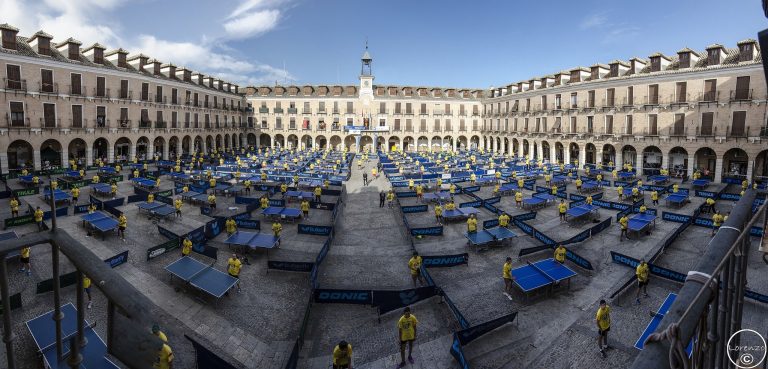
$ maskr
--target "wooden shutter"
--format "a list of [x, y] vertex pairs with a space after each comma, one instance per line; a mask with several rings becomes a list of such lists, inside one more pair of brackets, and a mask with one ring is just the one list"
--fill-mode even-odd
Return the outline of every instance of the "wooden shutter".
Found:
[[7, 65], [7, 76], [8, 80], [7, 87], [10, 89], [21, 89], [22, 87], [20, 67], [15, 65]]
[[746, 111], [734, 111], [733, 114], [733, 120], [731, 130], [731, 136], [743, 136], [745, 133]]
[[676, 85], [676, 101], [681, 103], [687, 101], [687, 83], [685, 82], [678, 82]]
[[44, 123], [46, 128], [52, 128], [56, 127], [56, 114], [55, 105], [53, 104], [43, 104], [44, 108]]
[[72, 127], [75, 128], [81, 128], [83, 127], [82, 114], [82, 105], [73, 105], [72, 108]]
[[96, 95], [102, 97], [106, 96], [105, 95], [105, 77], [97, 77], [97, 91]]
[[746, 100], [750, 98], [749, 88], [750, 82], [750, 76], [741, 76], [737, 78], [736, 88], [735, 95], [736, 100]]
[[73, 74], [75, 73], [71, 74], [71, 94], [76, 95], [81, 95], [82, 93], [81, 76], [80, 74]]
[[700, 135], [705, 136], [710, 136], [713, 134], [713, 130], [714, 112], [707, 112], [702, 114], [700, 133]]

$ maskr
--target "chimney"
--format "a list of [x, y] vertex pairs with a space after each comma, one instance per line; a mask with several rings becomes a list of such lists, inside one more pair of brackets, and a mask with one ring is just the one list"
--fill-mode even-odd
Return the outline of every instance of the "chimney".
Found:
[[204, 75], [198, 72], [194, 72], [192, 76], [192, 82], [199, 85], [203, 85], [205, 77]]
[[161, 70], [162, 64], [159, 60], [155, 59], [153, 59], [149, 61], [152, 66], [152, 71], [153, 75], [157, 76], [161, 76], [162, 75]]
[[102, 45], [96, 43], [84, 50], [83, 51], [83, 55], [91, 61], [96, 64], [104, 64], [104, 51], [106, 48]]
[[2, 48], [12, 50], [18, 50], [16, 39], [19, 30], [16, 28], [8, 24], [0, 24], [0, 30], [2, 34]]
[[30, 46], [34, 50], [41, 55], [51, 56], [51, 41], [53, 37], [41, 30], [36, 33], [27, 41]]
[[[170, 64], [166, 64], [161, 67], [161, 73], [166, 77], [172, 79], [177, 79], [176, 70], [176, 66], [172, 64], [168, 63]], [[183, 75], [182, 78], [183, 80]]]
[[56, 45], [57, 50], [62, 54], [67, 56], [69, 60], [73, 60], [80, 61], [80, 47], [82, 44], [81, 42], [72, 38], [68, 38], [68, 39]]
[[139, 54], [137, 55], [131, 56], [127, 61], [132, 67], [138, 71], [142, 72], [146, 72], [145, 68], [149, 63], [149, 57], [143, 54]]
[[114, 50], [110, 51], [105, 54], [106, 59], [114, 65], [120, 68], [127, 68], [127, 59], [128, 51], [121, 48]]

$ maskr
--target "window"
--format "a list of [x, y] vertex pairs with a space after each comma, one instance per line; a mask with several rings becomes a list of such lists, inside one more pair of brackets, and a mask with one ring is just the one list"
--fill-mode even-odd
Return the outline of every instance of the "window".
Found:
[[713, 130], [714, 112], [706, 112], [702, 114], [700, 132], [699, 132], [701, 136], [713, 136]]
[[592, 116], [588, 116], [587, 119], [587, 133], [594, 133], [594, 117]]
[[380, 127], [386, 127], [386, 120], [384, 119], [380, 119], [379, 124]]
[[633, 88], [632, 86], [628, 86], [627, 89], [627, 93], [626, 104], [624, 105], [633, 105], [634, 103]]
[[72, 105], [72, 118], [71, 127], [74, 128], [83, 128], [83, 109], [82, 105]]
[[15, 50], [17, 49], [16, 37], [16, 33], [12, 31], [3, 29], [5, 30], [2, 30], [2, 47], [6, 49], [10, 49]]
[[178, 112], [174, 111], [172, 112], [171, 113], [171, 122], [172, 128], [177, 128], [178, 122]]
[[570, 107], [573, 108], [577, 108], [578, 104], [577, 103], [577, 93], [575, 92], [570, 94]]
[[184, 123], [184, 128], [189, 128], [190, 126], [190, 114], [189, 112], [185, 112]]
[[194, 115], [194, 128], [199, 128], [199, 115], [200, 114], [196, 113]]
[[753, 58], [753, 44], [749, 43], [746, 43], [739, 46], [739, 62], [751, 61]]
[[69, 59], [74, 60], [79, 60], [79, 45], [78, 45], [74, 43], [69, 43], [68, 48]]
[[541, 132], [546, 132], [547, 130], [547, 126], [548, 126], [547, 122], [547, 118], [545, 117], [543, 118], [541, 124], [542, 122]]
[[555, 109], [559, 110], [560, 109], [562, 108], [561, 99], [561, 94], [557, 94], [555, 97]]
[[106, 126], [106, 120], [107, 122], [106, 113], [106, 107], [104, 106], [97, 106], [96, 122], [97, 126], [101, 128]]
[[128, 116], [129, 118], [129, 113], [128, 108], [120, 108], [120, 120], [119, 122], [120, 128], [128, 128], [129, 126], [129, 121]]
[[541, 118], [536, 118], [535, 123], [535, 131], [533, 132], [541, 132]]
[[466, 123], [464, 119], [460, 119], [460, 123], [459, 130], [463, 132], [467, 131], [466, 130]]
[[605, 117], [605, 134], [612, 135], [613, 133], [613, 117], [612, 115], [608, 115], [606, 116]]
[[338, 102], [334, 102], [333, 109], [333, 114], [338, 114], [339, 112], [339, 106]]
[[144, 101], [148, 101], [149, 99], [149, 84], [147, 83], [142, 83], [141, 94], [141, 100]]
[[572, 133], [576, 133], [577, 131], [577, 118], [575, 117], [570, 117], [570, 128], [569, 132]]
[[460, 104], [459, 109], [459, 115], [461, 116], [465, 116], [466, 114], [465, 108], [464, 104]]
[[690, 66], [690, 54], [689, 52], [686, 52], [679, 54], [679, 67], [682, 68], [689, 68]]
[[435, 119], [434, 121], [434, 125], [433, 127], [434, 131], [439, 132], [441, 127], [440, 123], [441, 125], [440, 119]]
[[526, 100], [525, 107], [525, 111], [528, 112], [530, 111], [530, 98], [529, 98], [527, 99]]
[[347, 102], [346, 105], [346, 113], [349, 114], [354, 114], [353, 107], [353, 102]]
[[606, 90], [606, 106], [611, 107], [615, 106], [615, 90], [614, 88], [610, 88]]
[[444, 104], [444, 108], [445, 110], [444, 114], [447, 115], [451, 115], [451, 109], [450, 104]]
[[676, 99], [675, 101], [679, 103], [685, 103], [687, 100], [687, 82], [677, 82], [676, 85]]
[[409, 132], [412, 132], [413, 130], [412, 123], [412, 119], [406, 119], [406, 125], [405, 130]]
[[147, 128], [151, 125], [151, 121], [149, 120], [148, 109], [141, 109], [140, 114], [140, 123], [139, 127], [142, 128]]
[[399, 102], [395, 103], [395, 114], [401, 114], [401, 104], [402, 103]]
[[209, 107], [209, 95], [205, 95], [204, 100], [204, 107], [207, 108]]
[[570, 73], [570, 82], [574, 83], [575, 82], [580, 82], [580, 72], [579, 70], [575, 70]]
[[657, 118], [658, 118], [656, 114], [649, 114], [648, 117], [648, 135], [658, 135], [657, 124]]
[[543, 96], [541, 96], [541, 110], [547, 110], [547, 96], [545, 95]]
[[98, 48], [94, 48], [93, 50], [94, 52], [93, 56], [94, 60], [94, 62], [100, 64], [104, 64], [103, 53], [103, 49]]
[[407, 115], [411, 115], [413, 114], [412, 105], [411, 103], [406, 103], [406, 113]]
[[379, 111], [380, 114], [385, 114], [386, 112], [386, 103], [382, 102], [380, 102]]
[[172, 88], [172, 92], [171, 90], [172, 96], [171, 103], [174, 104], [178, 104], [178, 91], [176, 88]]
[[671, 134], [673, 136], [683, 136], [685, 133], [685, 128], [684, 124], [685, 120], [685, 114], [679, 113], [680, 114], [675, 114], [673, 127]]
[[24, 102], [10, 102], [10, 123], [11, 127], [25, 127], [26, 123], [24, 113]]
[[320, 113], [324, 113], [325, 111], [325, 102], [319, 102], [319, 111]]
[[529, 118], [524, 118], [524, 126], [523, 128], [524, 132], [528, 132], [529, 126]]
[[619, 72], [619, 65], [617, 64], [611, 64], [610, 67], [610, 77], [617, 77]]
[[553, 128], [552, 126], [553, 130], [551, 131], [558, 133], [561, 131], [561, 117], [555, 117], [555, 122]]
[[105, 77], [97, 77], [96, 96], [99, 97], [106, 97]]
[[163, 127], [164, 121], [163, 112], [159, 110], [156, 113], [156, 128], [165, 128]]
[[353, 118], [347, 118], [347, 122], [346, 125], [349, 126], [353, 126], [354, 122], [353, 124]]
[[[195, 107], [199, 107], [199, 95], [198, 93], [194, 93], [193, 96], [193, 106]], [[279, 104], [278, 102], [278, 106], [279, 108]]]
[[82, 90], [81, 75], [79, 74], [72, 73], [71, 76], [71, 89], [70, 91], [71, 95], [82, 95]]
[[129, 84], [128, 80], [121, 80], [121, 86], [119, 94], [120, 99], [128, 99], [130, 98], [129, 91]]
[[733, 111], [733, 117], [731, 129], [731, 136], [745, 136], [746, 111]]
[[41, 92], [48, 93], [52, 93], [56, 92], [54, 88], [53, 71], [45, 69], [41, 69]]
[[310, 103], [308, 102], [304, 102], [303, 105], [303, 113], [307, 114], [310, 113], [311, 113], [310, 107]]
[[652, 57], [650, 60], [651, 64], [651, 71], [653, 72], [660, 71], [661, 69], [661, 57], [657, 56], [656, 57]]
[[713, 102], [717, 100], [717, 83], [716, 79], [705, 80], [705, 83], [703, 101]]
[[279, 117], [277, 117], [276, 120], [276, 129], [282, 129], [282, 119]]
[[426, 119], [421, 119], [420, 122], [420, 131], [423, 132], [427, 131], [427, 124]]
[[8, 64], [6, 68], [7, 70], [7, 81], [6, 86], [8, 89], [21, 90], [23, 85], [21, 77], [20, 67], [16, 65], [12, 65]]
[[420, 114], [425, 115], [427, 114], [426, 104], [421, 104], [420, 109]]
[[162, 86], [158, 85], [157, 87], [156, 85], [156, 91], [155, 102], [158, 103], [163, 103], [163, 90]]
[[708, 60], [707, 58], [708, 65], [718, 65], [720, 62], [720, 50], [719, 48], [716, 48], [708, 50]]
[[262, 119], [261, 122], [261, 128], [264, 129], [268, 129], [268, 123], [266, 119]]
[[395, 119], [394, 122], [394, 130], [396, 131], [400, 131], [400, 119]]
[[289, 129], [296, 129], [296, 118], [294, 117], [290, 117], [289, 120]]
[[633, 116], [631, 115], [627, 115], [625, 121], [625, 132], [623, 132], [627, 135], [632, 135], [633, 133]]
[[658, 94], [658, 84], [648, 85], [648, 99], [647, 103], [651, 105], [656, 105], [659, 103]]
[[736, 100], [747, 100], [751, 99], [751, 95], [749, 87], [750, 81], [750, 76], [741, 76], [737, 78], [736, 88], [734, 96]]
[[56, 109], [55, 104], [43, 103], [43, 128], [56, 128]]
[[595, 92], [594, 90], [590, 90], [589, 92], [588, 90], [588, 107], [590, 108], [594, 108], [595, 106]]

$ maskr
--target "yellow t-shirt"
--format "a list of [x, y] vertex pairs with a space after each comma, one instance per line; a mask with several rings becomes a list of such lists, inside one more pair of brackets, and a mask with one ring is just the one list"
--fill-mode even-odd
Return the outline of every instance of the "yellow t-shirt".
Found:
[[169, 342], [168, 341], [167, 336], [162, 331], [158, 331], [155, 335], [165, 343]]
[[176, 210], [180, 210], [182, 207], [183, 203], [181, 199], [177, 199], [174, 201], [174, 205]]
[[236, 222], [233, 220], [227, 220], [225, 223], [225, 225], [227, 233], [233, 233], [236, 231], [237, 225], [236, 227]]
[[566, 255], [566, 249], [563, 247], [559, 247], [555, 250], [554, 255], [555, 260], [556, 260], [560, 262], [564, 262]]
[[86, 276], [83, 276], [83, 288], [89, 288], [91, 285], [91, 279]]
[[502, 274], [503, 278], [507, 279], [511, 279], [512, 278], [511, 273], [512, 264], [510, 263], [505, 262], [503, 266], [503, 272]]
[[624, 190], [623, 186], [618, 186], [616, 190], [617, 190], [617, 194], [620, 196], [624, 195], [623, 194], [623, 190]]
[[443, 210], [442, 206], [438, 205], [436, 206], [435, 207], [434, 212], [436, 216], [441, 216], [443, 214]]
[[22, 258], [28, 258], [30, 257], [31, 249], [30, 247], [26, 247], [21, 249], [20, 254]]
[[215, 204], [216, 202], [216, 196], [214, 195], [210, 195], [209, 194], [208, 199], [209, 204]]
[[658, 200], [658, 193], [657, 191], [653, 191], [651, 194], [651, 199], [654, 201]]
[[126, 227], [127, 225], [127, 218], [123, 215], [121, 215], [118, 219], [119, 226], [122, 227]]
[[282, 193], [288, 192], [287, 191], [288, 186], [286, 184], [282, 184], [280, 187]]
[[280, 236], [281, 230], [282, 232], [282, 227], [281, 223], [273, 223], [272, 228], [273, 232], [275, 236]]
[[620, 218], [619, 222], [622, 230], [628, 229], [627, 228], [628, 222], [628, 218], [625, 216], [621, 218]]
[[148, 194], [146, 203], [153, 203], [154, 201], [154, 195], [152, 194]]
[[173, 361], [174, 357], [172, 350], [167, 344], [163, 344], [162, 348], [159, 350], [158, 357], [158, 363], [154, 364], [156, 369], [170, 369], [170, 363]]
[[565, 214], [567, 211], [567, 205], [565, 203], [561, 203], [558, 205], [559, 213], [561, 214]]
[[322, 193], [322, 191], [320, 187], [316, 187], [314, 191], [314, 195], [316, 196], [320, 196]]
[[501, 227], [505, 227], [508, 226], [510, 218], [508, 215], [504, 214], [503, 214], [499, 216], [499, 224]]
[[609, 329], [611, 323], [610, 316], [610, 307], [607, 306], [599, 308], [596, 314], [596, 319], [601, 330]]
[[473, 218], [471, 218], [467, 220], [467, 227], [469, 232], [473, 232], [477, 230], [477, 220]]
[[267, 208], [269, 204], [269, 200], [266, 198], [262, 198], [260, 201], [260, 206], [262, 209], [266, 209]]
[[72, 197], [79, 197], [80, 192], [79, 188], [76, 187], [71, 190]]
[[647, 263], [638, 264], [636, 268], [636, 275], [637, 277], [640, 282], [644, 282], [648, 280], [649, 272], [649, 268]]
[[17, 200], [13, 199], [10, 202], [10, 206], [12, 211], [18, 211], [19, 203]]
[[348, 343], [346, 351], [341, 351], [338, 345], [334, 348], [332, 356], [333, 356], [333, 365], [348, 365], [352, 356], [352, 345]]
[[712, 216], [713, 224], [715, 227], [720, 226], [723, 220], [723, 216], [719, 214], [716, 214]]
[[209, 185], [211, 188], [215, 188], [216, 186], [216, 179], [210, 179], [209, 181]]
[[41, 222], [43, 219], [44, 212], [40, 209], [37, 209], [34, 213], [34, 216], [35, 222]]
[[409, 318], [404, 315], [398, 320], [397, 327], [399, 328], [400, 336], [400, 341], [407, 341], [415, 339], [416, 328], [418, 321], [414, 315], [410, 314]]
[[191, 252], [192, 244], [191, 240], [188, 239], [184, 239], [183, 243], [182, 252], [183, 255], [187, 255]]
[[235, 276], [239, 276], [240, 270], [242, 266], [242, 264], [240, 260], [236, 258], [229, 258], [228, 261], [228, 273], [231, 275]]
[[521, 192], [516, 192], [515, 196], [515, 200], [518, 202], [522, 201], [523, 196]]
[[306, 212], [310, 211], [309, 210], [309, 202], [305, 200], [301, 202], [300, 207], [301, 211]]
[[422, 262], [422, 260], [421, 256], [416, 256], [409, 259], [408, 265], [410, 269], [412, 275], [416, 275], [419, 274], [419, 270], [421, 266]]

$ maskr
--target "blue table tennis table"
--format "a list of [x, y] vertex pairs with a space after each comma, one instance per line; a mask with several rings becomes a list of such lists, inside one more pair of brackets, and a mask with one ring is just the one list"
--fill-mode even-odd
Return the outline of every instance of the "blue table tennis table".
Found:
[[[652, 312], [652, 319], [636, 342], [634, 347], [639, 350], [643, 350], [646, 342], [649, 336], [656, 331], [667, 312], [668, 312], [677, 296], [675, 293], [669, 293], [656, 313]], [[685, 350], [689, 358], [692, 353], [694, 339], [691, 339]]]
[[499, 187], [499, 189], [498, 193], [503, 196], [506, 195], [511, 195], [513, 192], [518, 190], [519, 188], [516, 183], [508, 183]]
[[65, 172], [65, 176], [69, 179], [75, 179], [73, 180], [81, 179], [80, 173], [81, 172], [72, 170], [70, 171]]
[[668, 182], [669, 180], [669, 176], [661, 175], [654, 175], [648, 177], [648, 180], [653, 182], [655, 184], [663, 184]]
[[272, 234], [265, 234], [257, 232], [238, 231], [231, 235], [223, 242], [231, 248], [236, 247], [245, 251], [257, 249], [272, 249], [278, 247], [280, 241], [280, 237], [275, 236]]
[[568, 281], [570, 288], [570, 279], [578, 274], [563, 264], [561, 264], [551, 258], [532, 263], [528, 262], [527, 265], [510, 270], [515, 283], [527, 297], [536, 291], [547, 288], [549, 289], [563, 281]]
[[[0, 234], [0, 242], [10, 240], [17, 239], [19, 238], [15, 231], [11, 231], [4, 233]], [[20, 256], [20, 250], [16, 250], [6, 254], [5, 259], [9, 259]]]
[[157, 185], [156, 181], [144, 178], [138, 177], [134, 178], [130, 180], [136, 185], [143, 188], [148, 189], [154, 189]]
[[155, 217], [164, 219], [173, 214], [175, 214], [175, 207], [162, 203], [158, 202], [154, 202], [150, 203], [146, 202], [141, 202], [136, 204], [140, 211], [146, 211], [149, 217]]
[[627, 226], [628, 233], [632, 232], [633, 233], [640, 234], [643, 232], [650, 232], [651, 228], [655, 227], [656, 216], [648, 213], [642, 213], [632, 216], [628, 221], [628, 228]]
[[285, 196], [290, 199], [312, 199], [315, 195], [311, 192], [303, 191], [286, 191]]
[[532, 197], [530, 198], [526, 198], [522, 200], [522, 205], [524, 209], [535, 210], [542, 208], [546, 205], [547, 201], [543, 199], [536, 197]]
[[434, 202], [445, 201], [451, 198], [451, 196], [449, 192], [445, 192], [441, 191], [442, 192], [429, 193], [425, 193], [422, 198], [426, 201], [430, 202]]
[[213, 268], [212, 265], [207, 265], [190, 257], [184, 256], [164, 268], [172, 275], [172, 279], [175, 277], [199, 290], [204, 292], [219, 299], [238, 283], [238, 279], [218, 270]]
[[27, 175], [25, 176], [20, 176], [18, 177], [19, 181], [22, 185], [26, 187], [33, 186], [35, 185], [33, 181], [33, 176], [31, 175]]
[[301, 217], [301, 213], [300, 209], [293, 208], [279, 207], [274, 207], [270, 206], [263, 210], [262, 213], [265, 216], [271, 218], [278, 218], [282, 219], [295, 220]]
[[496, 177], [481, 177], [476, 179], [476, 184], [482, 186], [489, 185], [496, 182], [497, 180], [494, 178]]
[[111, 187], [109, 184], [103, 183], [95, 183], [97, 184], [92, 184], [90, 185], [92, 190], [94, 194], [99, 195], [107, 196], [111, 196]]
[[697, 180], [693, 180], [691, 183], [694, 187], [702, 189], [703, 189], [710, 185], [710, 181], [706, 179], [695, 179]]
[[618, 172], [618, 175], [619, 179], [626, 180], [632, 179], [635, 177], [635, 173], [622, 171], [623, 172]]
[[115, 168], [113, 167], [103, 166], [105, 167], [100, 167], [98, 170], [99, 173], [108, 174], [115, 174], [116, 172]]
[[[41, 354], [45, 368], [60, 369], [70, 368], [67, 362], [69, 355], [70, 341], [77, 338], [77, 310], [71, 302], [61, 306], [61, 310], [65, 317], [61, 321], [62, 347], [62, 357], [60, 361], [57, 357], [56, 340], [56, 324], [53, 319], [54, 309], [26, 322], [27, 327], [37, 347], [37, 351]], [[107, 345], [86, 320], [83, 329], [87, 344], [79, 349], [82, 356], [80, 367], [90, 369], [120, 369], [111, 361], [105, 357], [107, 353]]]
[[599, 191], [600, 187], [598, 183], [593, 181], [589, 181], [583, 183], [579, 191], [581, 193], [593, 193]]
[[223, 194], [231, 188], [231, 185], [222, 183], [218, 184], [213, 188], [214, 195], [215, 194]]
[[464, 208], [460, 208], [451, 210], [445, 210], [443, 213], [443, 219], [446, 221], [453, 221], [462, 219], [466, 219], [470, 217], [470, 215], [475, 214], [475, 215], [479, 214], [479, 210], [475, 208], [471, 207]]
[[[70, 194], [62, 190], [57, 189], [53, 191], [53, 195], [54, 203], [59, 204], [57, 203], [67, 202], [67, 203], [71, 202], [72, 198]], [[44, 193], [44, 200], [48, 201], [51, 197], [51, 191], [47, 189]]]
[[[628, 201], [628, 199], [631, 200], [633, 196], [633, 191], [632, 193], [633, 188], [624, 188], [622, 192], [624, 201]], [[643, 192], [642, 189], [638, 188], [638, 197], [643, 196]]]
[[468, 241], [470, 248], [474, 246], [477, 252], [481, 246], [489, 246], [492, 244], [502, 244], [506, 241], [518, 236], [509, 229], [501, 227], [495, 227], [493, 228], [484, 229], [471, 233], [468, 232], [463, 235], [468, 239]]
[[323, 185], [323, 182], [319, 180], [300, 180], [298, 184], [300, 187], [309, 188], [313, 188], [318, 187]]
[[572, 222], [576, 222], [585, 218], [592, 219], [598, 214], [599, 208], [598, 206], [591, 205], [587, 204], [583, 204], [571, 208], [566, 211], [566, 219], [569, 223]]
[[669, 195], [665, 198], [667, 205], [668, 206], [672, 204], [676, 205], [679, 209], [681, 207], [687, 202], [688, 198], [687, 194], [681, 193], [678, 194], [674, 193]]
[[105, 239], [106, 233], [112, 231], [116, 230], [118, 227], [118, 221], [112, 218], [108, 215], [100, 211], [98, 211], [91, 214], [86, 214], [80, 217], [84, 221], [84, 226], [90, 226], [90, 228], [97, 231], [102, 234], [102, 238]]

